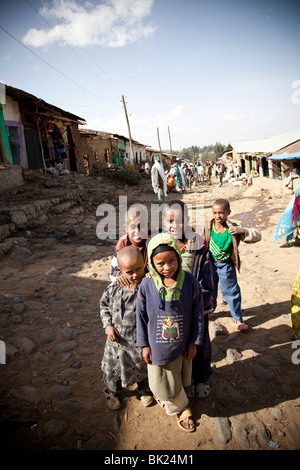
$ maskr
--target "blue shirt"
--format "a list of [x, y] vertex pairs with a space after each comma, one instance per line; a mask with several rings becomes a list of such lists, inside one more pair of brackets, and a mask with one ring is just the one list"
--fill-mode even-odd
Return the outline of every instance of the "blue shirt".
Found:
[[186, 349], [189, 342], [197, 344], [202, 344], [203, 331], [203, 304], [201, 287], [194, 276], [186, 271], [181, 291], [179, 300], [173, 301], [166, 301], [162, 300], [152, 278], [144, 278], [140, 285], [138, 293], [136, 308], [137, 314], [137, 346], [143, 347], [148, 346], [151, 348], [152, 360], [152, 365], [164, 365], [173, 361], [179, 357]]

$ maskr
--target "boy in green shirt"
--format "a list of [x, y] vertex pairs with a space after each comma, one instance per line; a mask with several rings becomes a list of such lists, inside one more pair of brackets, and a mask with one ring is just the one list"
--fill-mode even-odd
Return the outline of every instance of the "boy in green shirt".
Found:
[[248, 325], [242, 320], [241, 305], [241, 292], [237, 281], [236, 268], [239, 272], [240, 264], [240, 260], [238, 250], [238, 246], [241, 240], [247, 243], [255, 243], [261, 239], [261, 235], [260, 231], [254, 228], [244, 228], [232, 223], [227, 220], [231, 212], [229, 202], [225, 199], [217, 199], [212, 206], [213, 218], [210, 223], [205, 225], [205, 239], [208, 244], [212, 257], [214, 273], [214, 291], [212, 297], [212, 303], [215, 310], [217, 303], [218, 284], [220, 281], [220, 287], [224, 298], [229, 306], [230, 312], [239, 331], [248, 329]]

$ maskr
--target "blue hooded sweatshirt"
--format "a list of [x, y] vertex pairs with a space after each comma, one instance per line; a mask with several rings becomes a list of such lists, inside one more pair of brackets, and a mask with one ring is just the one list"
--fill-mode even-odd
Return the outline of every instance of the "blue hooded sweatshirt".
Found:
[[[174, 238], [166, 233], [160, 233], [151, 239], [148, 246], [148, 264], [152, 278], [143, 278], [139, 288], [136, 307], [137, 317], [137, 346], [143, 347], [147, 346], [151, 347], [152, 365], [165, 365], [177, 359], [186, 349], [189, 341], [201, 346], [203, 334], [203, 304], [201, 287], [195, 277], [182, 269], [180, 250]], [[171, 288], [164, 286], [161, 277], [153, 265], [151, 254], [161, 244], [168, 244], [178, 253], [179, 263], [175, 286]]]

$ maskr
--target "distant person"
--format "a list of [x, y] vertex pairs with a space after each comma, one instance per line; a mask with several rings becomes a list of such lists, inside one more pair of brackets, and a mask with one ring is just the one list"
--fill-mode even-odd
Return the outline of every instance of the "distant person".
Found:
[[280, 239], [284, 237], [286, 238], [286, 242], [294, 242], [298, 244], [300, 240], [300, 182], [295, 189], [295, 191], [284, 212], [276, 228], [273, 239], [274, 243], [275, 243]]
[[152, 186], [155, 194], [157, 194], [159, 205], [163, 205], [166, 195], [167, 197], [167, 184], [165, 175], [162, 163], [161, 162], [160, 156], [156, 156], [155, 159], [154, 165], [152, 167], [151, 172]]
[[216, 175], [218, 179], [219, 183], [220, 188], [221, 187], [223, 183], [223, 178], [224, 172], [223, 168], [221, 164], [218, 164], [216, 168]]
[[253, 243], [258, 242], [261, 238], [261, 234], [259, 230], [254, 228], [244, 228], [229, 221], [228, 218], [231, 212], [229, 202], [225, 199], [217, 199], [213, 204], [212, 208], [213, 218], [205, 227], [205, 239], [208, 244], [212, 256], [214, 272], [214, 289], [212, 297], [213, 308], [216, 309], [217, 304], [218, 284], [220, 283], [221, 292], [225, 300], [229, 306], [230, 312], [234, 320], [238, 330], [244, 330], [248, 329], [248, 325], [243, 321], [241, 309], [241, 293], [236, 274], [236, 268], [239, 272], [240, 262], [238, 248], [240, 241], [247, 243]]
[[170, 173], [174, 178], [174, 182], [175, 188], [177, 192], [181, 193], [184, 191], [182, 177], [180, 169], [178, 164], [176, 161], [171, 167]]
[[290, 171], [289, 176], [288, 178], [285, 186], [289, 188], [289, 189], [293, 189], [293, 180], [297, 178], [300, 178], [300, 170], [296, 163], [293, 163], [293, 167]]

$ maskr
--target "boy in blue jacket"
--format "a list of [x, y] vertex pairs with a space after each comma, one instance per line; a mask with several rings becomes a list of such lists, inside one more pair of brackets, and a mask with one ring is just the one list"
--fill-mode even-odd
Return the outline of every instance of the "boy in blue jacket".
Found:
[[144, 278], [139, 287], [136, 309], [137, 313], [137, 346], [142, 347], [142, 355], [147, 365], [149, 386], [157, 401], [165, 410], [168, 415], [176, 415], [179, 427], [186, 432], [194, 431], [194, 424], [188, 398], [184, 388], [191, 385], [192, 365], [192, 359], [197, 355], [197, 345], [202, 344], [203, 330], [203, 304], [201, 287], [193, 275], [183, 270], [180, 250], [174, 238], [166, 233], [160, 233], [151, 239], [148, 246], [148, 264], [152, 278]]

